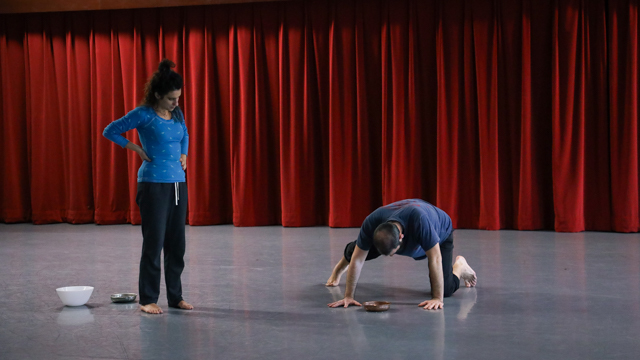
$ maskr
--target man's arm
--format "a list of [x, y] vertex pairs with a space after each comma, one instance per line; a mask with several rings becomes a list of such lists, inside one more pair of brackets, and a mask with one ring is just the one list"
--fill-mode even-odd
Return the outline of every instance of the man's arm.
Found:
[[443, 285], [444, 283], [442, 267], [442, 259], [439, 244], [437, 244], [430, 249], [426, 253], [428, 260], [429, 274], [431, 286], [432, 298], [419, 304], [419, 306], [424, 307], [424, 309], [439, 309], [443, 308]]
[[359, 306], [362, 305], [354, 299], [355, 290], [360, 273], [360, 272], [368, 254], [368, 250], [366, 251], [361, 249], [356, 245], [353, 253], [347, 273], [345, 296], [343, 300], [328, 304], [328, 306], [333, 308], [341, 306], [347, 307], [352, 304]]

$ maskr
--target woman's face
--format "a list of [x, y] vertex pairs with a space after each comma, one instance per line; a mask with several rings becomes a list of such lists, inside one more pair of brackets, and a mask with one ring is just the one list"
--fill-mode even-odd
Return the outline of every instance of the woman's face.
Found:
[[164, 97], [160, 97], [158, 93], [155, 94], [158, 100], [157, 107], [160, 110], [164, 110], [173, 111], [178, 105], [178, 101], [181, 94], [181, 88], [167, 93]]

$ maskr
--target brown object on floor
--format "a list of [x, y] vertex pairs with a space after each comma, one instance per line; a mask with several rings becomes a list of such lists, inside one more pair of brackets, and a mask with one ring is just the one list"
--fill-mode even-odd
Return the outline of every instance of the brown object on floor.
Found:
[[368, 301], [363, 304], [364, 307], [366, 311], [373, 312], [380, 312], [387, 311], [390, 307], [390, 302], [382, 301]]

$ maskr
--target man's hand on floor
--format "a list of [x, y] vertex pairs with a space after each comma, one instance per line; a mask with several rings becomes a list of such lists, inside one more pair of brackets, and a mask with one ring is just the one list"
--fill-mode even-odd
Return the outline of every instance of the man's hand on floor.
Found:
[[349, 298], [345, 297], [344, 299], [328, 304], [328, 306], [334, 308], [342, 306], [346, 308], [350, 305], [362, 306], [361, 304], [352, 298]]
[[442, 309], [444, 304], [442, 300], [436, 299], [430, 299], [432, 300], [427, 300], [419, 304], [418, 306], [422, 307], [425, 309], [429, 310], [433, 310]]

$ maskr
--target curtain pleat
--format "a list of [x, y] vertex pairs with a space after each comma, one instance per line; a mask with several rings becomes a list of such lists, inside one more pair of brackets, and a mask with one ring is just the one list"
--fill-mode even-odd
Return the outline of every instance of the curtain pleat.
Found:
[[[638, 0], [558, 0], [340, 1], [310, 1], [64, 13], [0, 15], [0, 138], [4, 161], [0, 165], [0, 222], [140, 223], [135, 199], [140, 158], [102, 138], [103, 127], [139, 105], [145, 83], [163, 57], [175, 61], [186, 83], [180, 101], [191, 137], [187, 174], [189, 196], [188, 222], [193, 225], [213, 224], [356, 227], [375, 207], [404, 198], [424, 198], [450, 213], [456, 228], [576, 231], [586, 230], [636, 232], [640, 229], [638, 167]], [[139, 145], [137, 133], [131, 130], [124, 136]]]
[[27, 53], [24, 44], [26, 36], [25, 15], [16, 15], [12, 17], [4, 17], [0, 27], [0, 98], [2, 102], [0, 109], [0, 147], [4, 158], [0, 166], [0, 220], [7, 222], [31, 221], [31, 200], [30, 151], [31, 145], [29, 131], [29, 125], [26, 120], [29, 116], [29, 111], [26, 103], [27, 99], [28, 84], [25, 80], [29, 70], [26, 60]]
[[638, 125], [638, 104], [640, 97], [638, 90], [638, 30], [638, 1], [613, 0], [608, 2], [609, 6], [607, 23], [608, 37], [607, 49], [609, 62], [608, 102], [609, 108], [608, 120], [610, 141], [611, 197], [611, 228], [616, 231], [629, 232], [637, 232], [640, 225], [638, 221], [639, 216], [638, 149], [639, 130]]

